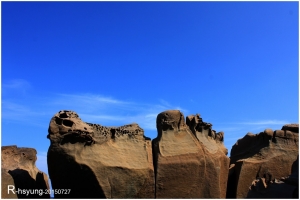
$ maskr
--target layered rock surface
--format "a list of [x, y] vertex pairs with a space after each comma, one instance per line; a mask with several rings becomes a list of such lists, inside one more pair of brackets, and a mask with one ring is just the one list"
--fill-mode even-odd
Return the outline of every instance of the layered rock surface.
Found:
[[119, 127], [109, 127], [83, 122], [75, 112], [69, 111], [60, 111], [51, 119], [47, 136], [51, 142], [48, 152], [48, 169], [53, 189], [71, 189], [70, 194], [57, 194], [54, 198], [154, 198], [154, 172], [151, 145], [151, 139], [144, 137], [144, 131], [136, 124], [131, 124]]
[[228, 174], [229, 159], [226, 155], [227, 151], [223, 144], [224, 133], [217, 133], [211, 129], [211, 124], [203, 122], [199, 115], [192, 115], [187, 117], [187, 125], [185, 122], [183, 114], [177, 110], [170, 110], [160, 113], [157, 117], [157, 124], [158, 136], [153, 141], [153, 148], [154, 164], [156, 179], [156, 198], [225, 198]]
[[[2, 194], [1, 198], [50, 198], [49, 194], [44, 193], [40, 193], [41, 189], [44, 192], [49, 188], [48, 179], [47, 175], [38, 169], [35, 165], [37, 158], [36, 154], [37, 154], [36, 150], [32, 148], [19, 148], [16, 146], [2, 146], [1, 149], [1, 167], [2, 169], [1, 174]], [[17, 189], [24, 191], [25, 192], [16, 193]], [[7, 188], [15, 190], [8, 190]], [[26, 194], [27, 191], [31, 193]]]
[[[289, 124], [283, 126], [281, 130], [274, 131], [270, 129], [267, 129], [263, 132], [256, 134], [249, 133], [241, 139], [238, 140], [236, 144], [232, 147], [230, 161], [230, 168], [228, 181], [227, 194], [227, 198], [245, 198], [248, 196], [249, 188], [252, 184], [253, 189], [257, 188], [256, 185], [263, 185], [267, 189], [267, 183], [275, 183], [274, 180], [282, 177], [286, 177], [292, 173], [292, 166], [298, 156], [299, 146], [298, 140], [299, 134], [299, 128], [298, 124]], [[275, 184], [274, 184], [268, 188], [276, 188]], [[254, 185], [252, 181], [257, 179]]]

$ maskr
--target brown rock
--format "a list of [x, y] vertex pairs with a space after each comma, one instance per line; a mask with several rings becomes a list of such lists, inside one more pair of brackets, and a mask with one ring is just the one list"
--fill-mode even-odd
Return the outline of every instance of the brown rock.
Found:
[[183, 114], [177, 110], [170, 110], [160, 113], [157, 117], [157, 124], [158, 136], [153, 141], [153, 149], [156, 183], [156, 198], [225, 198], [226, 194], [226, 189], [229, 161], [229, 159], [226, 155], [226, 150], [223, 144], [224, 133], [220, 133], [216, 134], [211, 128], [211, 124], [203, 122], [199, 115], [187, 117], [187, 125], [185, 123]]
[[294, 132], [298, 132], [299, 134], [299, 124], [287, 124], [283, 126], [282, 129], [283, 130], [288, 130]]
[[[2, 194], [1, 198], [50, 198], [50, 194], [42, 193], [42, 190], [44, 192], [49, 189], [48, 178], [46, 174], [39, 170], [35, 165], [37, 159], [36, 155], [37, 153], [35, 149], [31, 148], [17, 148], [17, 146], [3, 146], [1, 149], [1, 164], [2, 169], [1, 174]], [[18, 190], [23, 191], [17, 193]]]
[[260, 198], [258, 199], [266, 198], [270, 198], [274, 199], [278, 198], [282, 199], [293, 198], [299, 199], [298, 189], [299, 185], [299, 170], [298, 157], [297, 159], [294, 163], [295, 166], [291, 175], [286, 177], [283, 177], [279, 179], [275, 179], [267, 181], [263, 178], [258, 178], [254, 181], [249, 189], [247, 196], [247, 198]]
[[243, 138], [238, 140], [236, 144], [232, 147], [230, 161], [231, 166], [228, 181], [227, 198], [247, 198], [249, 188], [254, 180], [258, 179], [260, 183], [263, 177], [266, 182], [283, 177], [288, 176], [291, 172], [292, 166], [298, 155], [298, 132], [293, 132], [289, 130], [297, 130], [295, 123], [291, 129], [289, 125], [285, 125], [283, 130], [272, 131], [271, 129], [267, 129], [263, 132], [256, 134], [249, 133]]
[[70, 194], [57, 194], [54, 198], [154, 198], [154, 172], [152, 158], [151, 140], [144, 137], [144, 131], [136, 124], [132, 124], [119, 127], [107, 127], [83, 122], [75, 112], [69, 111], [60, 111], [50, 121], [48, 138], [52, 141], [48, 151], [48, 169], [53, 189], [71, 189]]

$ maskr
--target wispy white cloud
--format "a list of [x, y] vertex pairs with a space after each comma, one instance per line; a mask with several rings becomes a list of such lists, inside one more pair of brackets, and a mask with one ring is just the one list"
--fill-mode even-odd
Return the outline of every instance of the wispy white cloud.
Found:
[[1, 115], [2, 122], [8, 122], [6, 121], [13, 122], [31, 124], [37, 126], [42, 127], [45, 125], [44, 124], [40, 122], [42, 121], [44, 117], [48, 116], [46, 112], [44, 112], [41, 108], [35, 107], [35, 108], [31, 105], [24, 105], [20, 103], [16, 103], [8, 100], [2, 100], [1, 105], [2, 108]]
[[57, 95], [63, 97], [61, 98], [66, 98], [75, 99], [86, 103], [90, 103], [94, 104], [98, 103], [102, 104], [101, 103], [117, 105], [130, 104], [130, 102], [123, 101], [119, 100], [109, 97], [105, 97], [100, 95], [88, 94], [80, 94], [82, 95], [74, 94], [59, 94]]
[[18, 104], [18, 103], [11, 102], [6, 100], [2, 100], [2, 108], [6, 109], [12, 112], [12, 113], [16, 113], [20, 112], [21, 113], [25, 112], [29, 112], [29, 110], [26, 106]]
[[282, 125], [292, 123], [284, 120], [262, 120], [261, 121], [257, 121], [241, 122], [236, 124], [247, 125]]
[[224, 131], [225, 135], [224, 138], [224, 143], [226, 147], [230, 150], [237, 140], [243, 137], [248, 133], [258, 134], [266, 129], [278, 130], [282, 128], [282, 126], [286, 124], [295, 123], [290, 121], [285, 120], [271, 119], [264, 119], [262, 120], [247, 121], [239, 122], [215, 123], [213, 128], [217, 131]]
[[96, 123], [112, 125], [114, 122], [117, 125], [132, 123], [134, 122], [137, 123], [144, 129], [156, 130], [156, 116], [161, 112], [170, 109], [177, 109], [182, 111], [186, 110], [178, 106], [173, 106], [166, 101], [160, 101], [156, 104], [127, 101], [97, 95], [89, 94], [80, 94], [73, 95], [65, 94], [61, 94], [52, 102], [57, 106], [65, 107], [75, 111], [76, 111], [83, 120], [89, 122]]
[[107, 97], [99, 95], [91, 94], [56, 94], [51, 98], [49, 102], [48, 102], [50, 106], [53, 106], [60, 107], [64, 109], [83, 110], [86, 112], [97, 113], [97, 112], [102, 115], [104, 111], [109, 111], [113, 109], [119, 109], [122, 111], [126, 110], [130, 110], [134, 108], [135, 103], [131, 103], [133, 102], [119, 100], [111, 97]]
[[115, 121], [120, 121], [124, 120], [124, 117], [120, 116], [107, 115], [103, 115], [99, 114], [100, 115], [94, 114], [81, 114], [79, 113], [81, 118], [83, 118], [91, 121], [102, 120], [108, 121], [106, 120]]
[[31, 87], [30, 83], [27, 81], [23, 79], [14, 79], [7, 82], [4, 82], [2, 85], [2, 90], [4, 87], [4, 89], [8, 88], [6, 89], [27, 89]]
[[1, 87], [2, 94], [2, 98], [8, 95], [13, 94], [15, 95], [13, 96], [19, 96], [26, 95], [27, 93], [31, 88], [31, 86], [29, 82], [23, 79], [15, 79], [13, 80], [7, 81], [3, 81]]
[[82, 120], [87, 122], [100, 124], [106, 126], [118, 126], [135, 122], [139, 124], [143, 129], [156, 130], [156, 117], [160, 112], [171, 109], [176, 109], [184, 112], [187, 110], [177, 106], [173, 106], [165, 100], [158, 100], [158, 103], [150, 103], [127, 101], [105, 96], [92, 94], [56, 94], [50, 96], [47, 98], [32, 97], [29, 101], [24, 102], [20, 101], [15, 102], [10, 99], [4, 99], [2, 102], [2, 118], [6, 120], [23, 121], [27, 119], [32, 119], [33, 115], [37, 118], [42, 117], [48, 117], [47, 121], [57, 112], [61, 110], [72, 110], [77, 112]]

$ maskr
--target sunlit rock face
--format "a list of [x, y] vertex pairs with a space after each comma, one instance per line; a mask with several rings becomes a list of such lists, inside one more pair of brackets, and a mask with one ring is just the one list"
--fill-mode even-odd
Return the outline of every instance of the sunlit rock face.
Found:
[[[49, 187], [48, 178], [46, 174], [38, 169], [35, 164], [37, 157], [37, 151], [32, 148], [19, 148], [15, 146], [1, 146], [1, 183], [2, 189], [1, 198], [50, 198], [49, 194], [39, 191], [46, 191]], [[16, 192], [18, 189], [23, 192]], [[14, 188], [14, 190], [8, 190]]]
[[[299, 149], [299, 128], [298, 124], [289, 124], [283, 126], [281, 130], [274, 130], [268, 129], [258, 134], [249, 133], [242, 138], [238, 140], [236, 144], [232, 147], [230, 159], [230, 170], [229, 172], [227, 198], [245, 198], [248, 196], [249, 188], [253, 183], [254, 180], [258, 180], [258, 184], [263, 183], [270, 183], [270, 182], [292, 174], [292, 168], [293, 164], [297, 158]], [[257, 187], [252, 186], [253, 190]], [[250, 196], [254, 194], [252, 189], [251, 195]], [[275, 187], [274, 183], [271, 187]]]
[[70, 194], [56, 194], [54, 198], [154, 198], [154, 172], [152, 158], [151, 139], [144, 137], [144, 131], [136, 124], [131, 124], [119, 127], [109, 127], [83, 122], [75, 112], [63, 110], [54, 115], [50, 122], [48, 138], [51, 142], [48, 152], [48, 169], [53, 189], [71, 189]]
[[153, 141], [153, 154], [154, 158], [156, 198], [226, 198], [226, 192], [228, 172], [229, 159], [226, 155], [227, 151], [223, 144], [224, 133], [217, 133], [211, 129], [212, 125], [208, 123], [203, 122], [199, 115], [192, 115], [187, 117], [186, 124], [183, 115], [179, 110], [168, 110], [157, 115], [157, 126], [158, 136]]

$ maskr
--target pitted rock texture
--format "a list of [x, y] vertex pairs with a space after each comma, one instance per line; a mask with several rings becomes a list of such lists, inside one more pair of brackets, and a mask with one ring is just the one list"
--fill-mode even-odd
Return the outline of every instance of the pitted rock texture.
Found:
[[63, 110], [54, 115], [50, 122], [47, 139], [48, 137], [51, 142], [48, 152], [48, 169], [53, 189], [71, 189], [70, 195], [62, 194], [53, 196], [56, 198], [154, 198], [154, 172], [152, 159], [151, 140], [144, 136], [144, 131], [136, 124], [131, 124], [119, 127], [107, 127], [96, 124], [88, 123], [83, 122], [75, 112]]
[[216, 134], [211, 128], [211, 124], [203, 122], [199, 115], [191, 116], [187, 117], [188, 126], [185, 122], [183, 114], [178, 110], [168, 110], [157, 115], [157, 124], [158, 136], [152, 142], [153, 148], [154, 164], [156, 180], [156, 198], [225, 198], [228, 174], [229, 159], [226, 155], [227, 151], [223, 144], [224, 133]]
[[[1, 174], [2, 194], [1, 198], [50, 198], [50, 194], [43, 194], [36, 191], [38, 190], [42, 190], [44, 191], [49, 188], [48, 178], [46, 174], [38, 169], [35, 165], [37, 158], [36, 154], [37, 154], [36, 150], [32, 148], [19, 148], [15, 146], [1, 146], [1, 167], [2, 169]], [[31, 191], [28, 195], [25, 193], [13, 193], [10, 189], [8, 192], [8, 188], [16, 190]]]
[[256, 134], [249, 133], [242, 138], [238, 140], [236, 144], [232, 147], [230, 161], [230, 166], [227, 191], [227, 198], [247, 198], [249, 188], [254, 180], [263, 178], [267, 184], [271, 180], [279, 179], [282, 177], [286, 177], [292, 173], [292, 167], [295, 160], [297, 159], [299, 146], [298, 132], [292, 132], [299, 130], [298, 125], [294, 124], [290, 125], [284, 125], [281, 130], [274, 131], [270, 129], [267, 129], [263, 132]]

